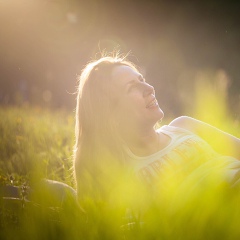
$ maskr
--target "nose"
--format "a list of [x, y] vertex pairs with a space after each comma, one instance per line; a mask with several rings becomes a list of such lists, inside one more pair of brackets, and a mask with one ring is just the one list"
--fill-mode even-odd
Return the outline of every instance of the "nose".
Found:
[[145, 82], [144, 83], [144, 92], [143, 93], [144, 97], [152, 94], [155, 95], [155, 91], [153, 86]]

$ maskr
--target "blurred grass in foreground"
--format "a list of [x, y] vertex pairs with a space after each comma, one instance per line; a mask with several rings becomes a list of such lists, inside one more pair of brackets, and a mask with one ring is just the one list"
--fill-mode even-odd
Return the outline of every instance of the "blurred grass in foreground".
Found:
[[[112, 179], [106, 179], [105, 184], [114, 183], [114, 187], [109, 189], [109, 194], [107, 198], [101, 200], [86, 198], [84, 202], [85, 214], [72, 199], [68, 198], [64, 206], [47, 206], [26, 201], [18, 202], [1, 200], [1, 224], [0, 235], [1, 239], [114, 239], [214, 239], [239, 239], [240, 233], [239, 225], [240, 211], [240, 189], [231, 187], [222, 180], [222, 172], [213, 169], [210, 175], [199, 183], [197, 174], [201, 175], [200, 171], [185, 184], [181, 184], [184, 180], [182, 173], [171, 172], [171, 182], [167, 172], [156, 188], [147, 187], [143, 184], [119, 177], [118, 173], [112, 172]], [[27, 179], [46, 178], [59, 180], [74, 186], [70, 169], [74, 134], [74, 124], [73, 116], [62, 112], [51, 112], [40, 109], [28, 109], [6, 108], [0, 110], [1, 155], [0, 166], [2, 181], [20, 185]], [[235, 135], [239, 134], [225, 113], [224, 104], [219, 107], [218, 102], [211, 93], [201, 92], [197, 98], [195, 115], [204, 121], [206, 117], [211, 120], [213, 115], [218, 120], [216, 124], [224, 130], [227, 130]], [[45, 193], [40, 191], [43, 198], [48, 198]], [[9, 175], [14, 176], [14, 180], [9, 178], [5, 179]]]

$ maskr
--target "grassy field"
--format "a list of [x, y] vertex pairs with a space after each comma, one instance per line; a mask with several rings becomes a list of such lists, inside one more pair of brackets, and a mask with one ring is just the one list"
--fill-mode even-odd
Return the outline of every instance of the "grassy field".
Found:
[[[133, 185], [129, 182], [121, 182], [112, 193], [110, 201], [104, 202], [98, 202], [93, 199], [87, 199], [85, 206], [87, 210], [85, 213], [80, 209], [74, 200], [70, 197], [64, 202], [64, 206], [43, 204], [32, 201], [27, 201], [24, 197], [24, 189], [45, 178], [61, 181], [75, 188], [72, 170], [72, 150], [74, 143], [74, 113], [69, 113], [65, 111], [50, 111], [37, 108], [0, 108], [0, 185], [20, 186], [21, 192], [19, 200], [9, 199], [1, 199], [0, 218], [0, 239], [7, 239], [129, 239], [235, 239], [239, 239], [240, 235], [239, 220], [240, 216], [239, 189], [233, 189], [223, 184], [216, 184], [217, 178], [212, 178], [202, 187], [190, 192], [193, 183], [189, 183], [179, 192], [174, 187], [174, 183], [164, 186], [168, 190], [166, 195], [159, 193], [153, 196], [140, 186]], [[46, 202], [50, 194], [37, 189], [42, 193], [41, 197]], [[237, 133], [234, 126], [226, 124], [224, 128]]]
[[[53, 179], [63, 181], [72, 186], [73, 184], [73, 180], [71, 171], [72, 159], [72, 151], [74, 143], [74, 114], [63, 111], [58, 111], [52, 112], [38, 108], [0, 108], [0, 142], [0, 153], [1, 151], [0, 166], [1, 176], [8, 178], [11, 176], [15, 179], [14, 183], [18, 184], [18, 178], [21, 177], [28, 179], [30, 174], [41, 173], [39, 177]], [[40, 167], [42, 171], [38, 171]]]

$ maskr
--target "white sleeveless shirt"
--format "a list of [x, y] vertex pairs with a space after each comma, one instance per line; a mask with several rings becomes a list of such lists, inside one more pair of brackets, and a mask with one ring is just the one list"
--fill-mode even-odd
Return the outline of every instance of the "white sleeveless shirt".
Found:
[[152, 155], [141, 157], [135, 155], [127, 148], [126, 150], [129, 157], [132, 168], [139, 178], [150, 182], [160, 176], [164, 172], [171, 168], [171, 173], [178, 173], [183, 172], [187, 176], [201, 169], [201, 174], [209, 173], [210, 169], [217, 168], [229, 169], [227, 179], [231, 181], [235, 174], [240, 168], [240, 161], [232, 157], [227, 156], [222, 156], [212, 149], [212, 148], [206, 141], [189, 131], [178, 127], [165, 125], [160, 128], [157, 131], [167, 135], [171, 138], [169, 145]]

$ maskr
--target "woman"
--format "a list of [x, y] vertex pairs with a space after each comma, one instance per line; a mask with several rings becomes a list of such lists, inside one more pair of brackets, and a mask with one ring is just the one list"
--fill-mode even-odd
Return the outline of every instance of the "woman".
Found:
[[[229, 169], [225, 175], [228, 181], [233, 182], [240, 163], [236, 159], [240, 157], [240, 139], [226, 133], [212, 126], [192, 118], [184, 116], [174, 119], [171, 123], [156, 130], [155, 126], [157, 122], [161, 121], [164, 115], [156, 100], [154, 88], [146, 82], [143, 76], [132, 63], [121, 57], [104, 57], [88, 64], [81, 73], [77, 99], [76, 118], [75, 172], [79, 197], [89, 196], [100, 197], [108, 195], [120, 180], [120, 175], [125, 179], [133, 169], [139, 178], [151, 184], [155, 181], [159, 182], [159, 176], [165, 176], [162, 182], [172, 180], [178, 171], [179, 176], [184, 176], [180, 183], [187, 182], [183, 179], [193, 179], [192, 175], [200, 177], [199, 173], [206, 175], [210, 168]], [[222, 148], [223, 144], [231, 147]]]

